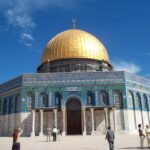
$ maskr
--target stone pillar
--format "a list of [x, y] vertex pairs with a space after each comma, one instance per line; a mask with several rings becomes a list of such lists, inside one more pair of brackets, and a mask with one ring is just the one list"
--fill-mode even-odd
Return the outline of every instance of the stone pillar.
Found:
[[94, 129], [94, 114], [93, 113], [94, 109], [92, 108], [90, 108], [91, 114], [92, 126], [91, 136], [92, 135], [94, 135], [95, 134]]
[[114, 126], [114, 130], [117, 131], [117, 122], [116, 113], [116, 109], [115, 108], [111, 109], [113, 110], [113, 116]]
[[82, 107], [83, 120], [83, 134], [85, 137], [86, 133], [86, 108], [84, 107]]
[[52, 110], [54, 111], [54, 125], [57, 129], [57, 109]]
[[65, 136], [66, 134], [66, 109], [64, 107], [62, 110], [62, 118], [63, 128], [62, 135]]
[[40, 122], [40, 131], [39, 136], [43, 136], [43, 110], [40, 110], [40, 119], [41, 117]]
[[108, 123], [108, 108], [104, 108], [105, 114], [105, 125], [107, 131]]
[[31, 135], [32, 137], [35, 136], [35, 110], [32, 110], [32, 130]]

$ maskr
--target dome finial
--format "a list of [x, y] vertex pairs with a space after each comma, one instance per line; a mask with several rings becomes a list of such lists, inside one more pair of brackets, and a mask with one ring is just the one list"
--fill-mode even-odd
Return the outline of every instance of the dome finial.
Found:
[[76, 29], [76, 19], [72, 19], [72, 28], [75, 29]]

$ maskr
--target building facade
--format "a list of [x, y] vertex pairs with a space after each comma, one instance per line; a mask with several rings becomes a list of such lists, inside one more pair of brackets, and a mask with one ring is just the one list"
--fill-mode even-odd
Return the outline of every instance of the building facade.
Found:
[[90, 134], [92, 135], [105, 133], [108, 125], [109, 125], [117, 132], [134, 133], [136, 130], [139, 123], [140, 123], [144, 126], [150, 124], [150, 80], [122, 71], [113, 71], [113, 68], [109, 61], [107, 52], [104, 46], [90, 34], [83, 31], [73, 29], [75, 30], [68, 30], [59, 34], [48, 43], [43, 53], [40, 64], [37, 69], [38, 73], [30, 74], [24, 74], [8, 81], [0, 85], [0, 136], [11, 136], [14, 128], [21, 127], [24, 131], [24, 136], [43, 136], [46, 132], [48, 125], [52, 127], [56, 127], [62, 130], [63, 135], [81, 134], [85, 135]]

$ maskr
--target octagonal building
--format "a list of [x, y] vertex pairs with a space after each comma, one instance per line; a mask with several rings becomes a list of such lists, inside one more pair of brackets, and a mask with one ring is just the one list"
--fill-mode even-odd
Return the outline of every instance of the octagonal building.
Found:
[[37, 68], [37, 73], [21, 75], [1, 84], [0, 85], [0, 136], [11, 136], [14, 129], [18, 127], [22, 128], [24, 136], [42, 136], [47, 133], [47, 128], [50, 124], [51, 128], [55, 127], [62, 130], [62, 135], [73, 135], [80, 134], [85, 135], [90, 134], [92, 135], [105, 133], [107, 126], [111, 126], [116, 132], [133, 133], [137, 132], [137, 126], [140, 122], [144, 126], [150, 124], [150, 80], [122, 71], [113, 71], [113, 67], [109, 59], [108, 53], [104, 45], [95, 37], [89, 33], [81, 30], [71, 29], [58, 34], [50, 40], [44, 49], [41, 58], [40, 64]]

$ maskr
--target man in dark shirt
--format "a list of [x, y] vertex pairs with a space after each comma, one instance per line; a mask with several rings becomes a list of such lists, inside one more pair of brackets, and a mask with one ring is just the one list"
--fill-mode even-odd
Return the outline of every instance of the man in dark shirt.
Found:
[[104, 138], [108, 140], [106, 141], [108, 141], [110, 150], [114, 150], [114, 141], [115, 137], [113, 129], [112, 131], [110, 126], [106, 129], [108, 129], [106, 134], [106, 138]]

